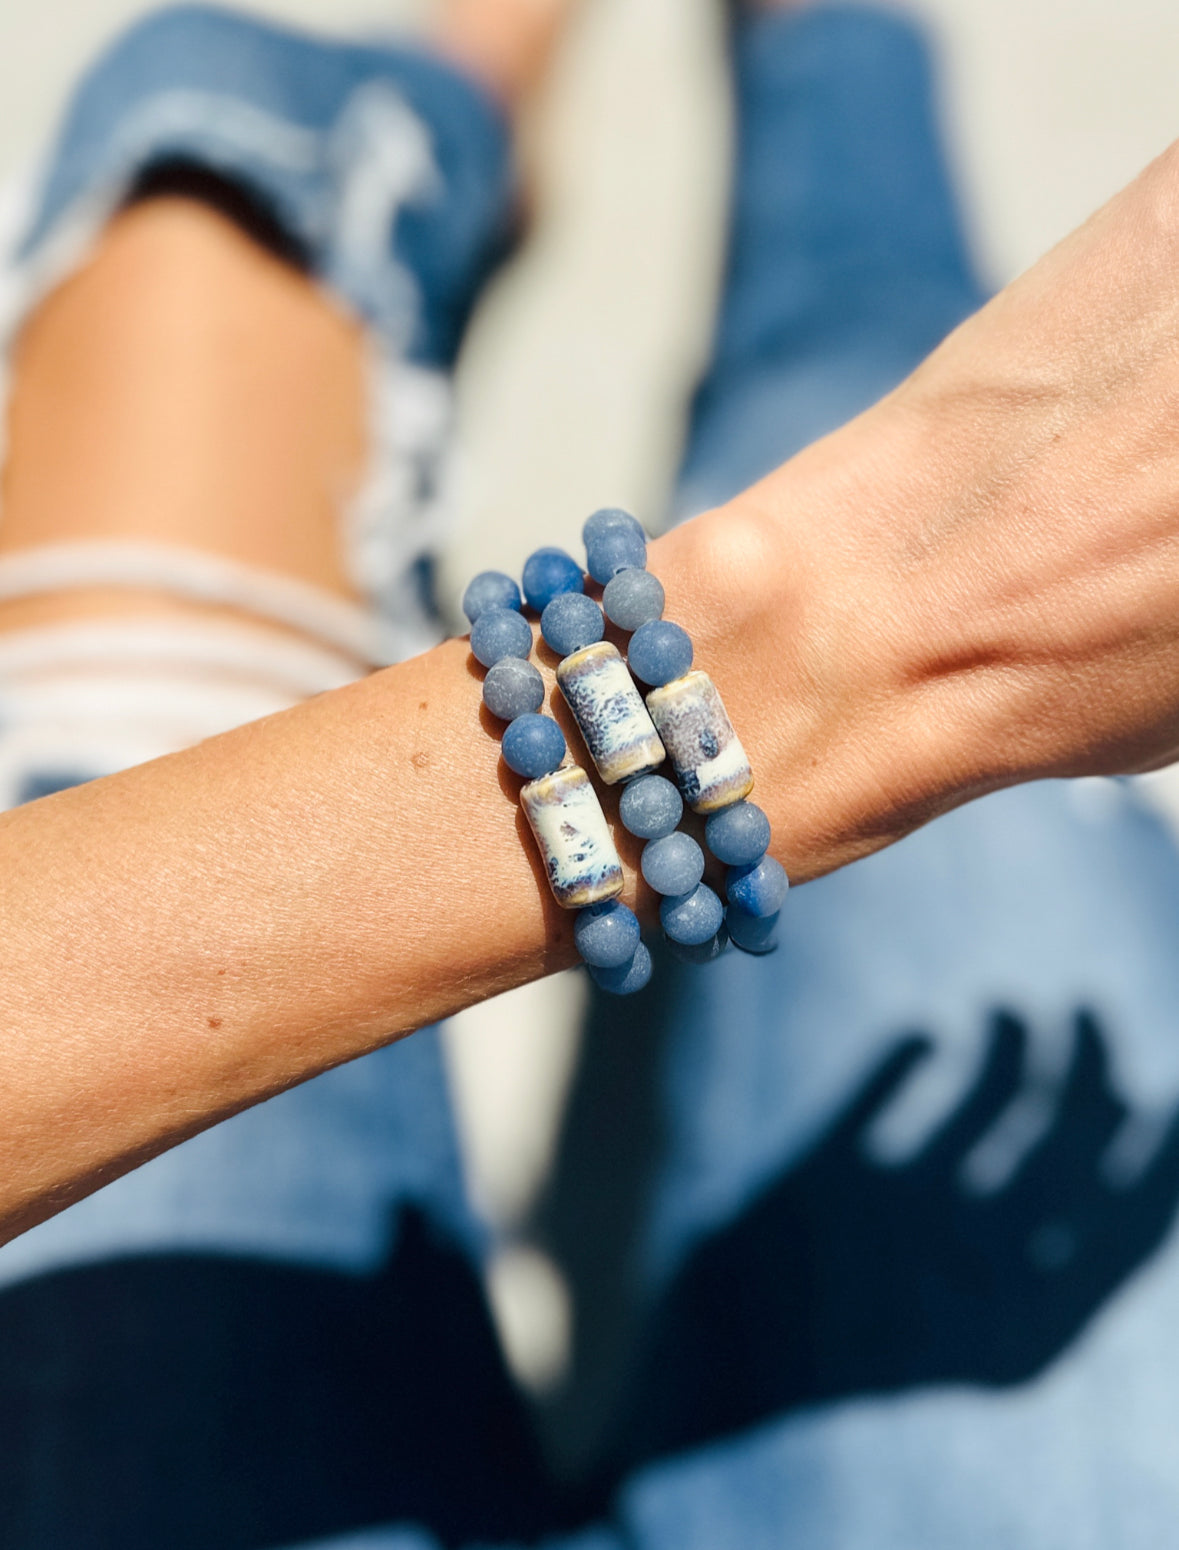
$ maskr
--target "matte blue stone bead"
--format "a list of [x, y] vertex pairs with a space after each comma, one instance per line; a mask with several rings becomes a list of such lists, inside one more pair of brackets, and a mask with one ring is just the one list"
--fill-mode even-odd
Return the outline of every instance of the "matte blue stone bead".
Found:
[[692, 642], [687, 632], [673, 622], [660, 619], [644, 624], [631, 636], [626, 659], [633, 673], [648, 685], [661, 686], [681, 677], [690, 670], [693, 656]]
[[473, 625], [482, 613], [491, 608], [501, 608], [519, 611], [522, 605], [521, 593], [515, 581], [504, 573], [493, 571], [484, 571], [474, 577], [465, 590], [462, 601], [462, 609], [469, 622]]
[[726, 914], [726, 924], [730, 939], [734, 945], [743, 951], [756, 955], [763, 955], [775, 950], [777, 946], [776, 930], [780, 916], [778, 912], [761, 917], [748, 914], [731, 903]]
[[744, 866], [759, 860], [769, 846], [771, 835], [770, 823], [764, 812], [753, 803], [741, 801], [708, 816], [705, 827], [706, 844], [715, 857], [727, 865]]
[[590, 515], [583, 524], [582, 533], [582, 542], [587, 547], [608, 532], [618, 530], [627, 531], [645, 542], [645, 533], [640, 523], [632, 514], [621, 508], [601, 508]]
[[595, 600], [580, 592], [566, 592], [558, 595], [547, 604], [541, 616], [541, 628], [544, 639], [553, 650], [563, 657], [601, 640], [604, 634], [604, 620], [601, 608]]
[[504, 733], [501, 745], [504, 760], [515, 773], [533, 781], [558, 769], [566, 752], [565, 738], [556, 722], [549, 717], [533, 713], [525, 713], [512, 721]]
[[730, 902], [749, 915], [765, 917], [777, 913], [784, 903], [789, 886], [787, 875], [781, 865], [771, 857], [766, 856], [751, 865], [730, 868], [727, 878], [727, 896]]
[[700, 944], [685, 944], [666, 937], [666, 948], [673, 956], [682, 961], [695, 964], [703, 964], [710, 963], [727, 949], [729, 942], [727, 930], [723, 927], [707, 942]]
[[483, 700], [489, 711], [500, 720], [510, 721], [525, 713], [539, 711], [544, 699], [544, 680], [535, 666], [519, 657], [503, 657], [488, 670], [483, 685]]
[[632, 632], [643, 625], [661, 617], [665, 601], [664, 589], [658, 578], [645, 569], [632, 568], [619, 571], [605, 586], [602, 603], [606, 616], [621, 629]]
[[652, 971], [652, 961], [650, 951], [641, 941], [629, 963], [617, 968], [606, 968], [590, 965], [589, 971], [596, 984], [605, 991], [621, 995], [632, 994], [644, 988], [650, 980]]
[[626, 905], [614, 900], [581, 909], [574, 922], [574, 938], [579, 953], [586, 963], [599, 968], [611, 969], [629, 965], [640, 943], [640, 929], [637, 917]]
[[646, 564], [646, 541], [636, 523], [637, 531], [620, 526], [610, 528], [594, 536], [586, 545], [587, 569], [595, 580], [605, 585], [618, 573], [628, 568], [644, 568]]
[[540, 614], [557, 595], [573, 592], [579, 593], [584, 590], [584, 576], [581, 568], [569, 554], [555, 546], [537, 549], [526, 561], [523, 572], [523, 589], [528, 604]]
[[674, 784], [662, 776], [651, 774], [637, 778], [624, 787], [620, 801], [620, 820], [629, 833], [643, 839], [658, 839], [670, 834], [678, 827], [683, 811], [683, 799]]
[[649, 842], [644, 848], [641, 858], [641, 868], [644, 878], [655, 891], [663, 895], [678, 896], [688, 894], [700, 883], [704, 869], [704, 855], [699, 845], [687, 834], [678, 831]]
[[480, 614], [471, 629], [471, 650], [479, 662], [488, 669], [505, 657], [528, 658], [532, 648], [532, 632], [528, 623], [519, 612], [501, 608], [489, 608]]
[[664, 932], [671, 940], [693, 946], [704, 944], [716, 936], [724, 920], [724, 906], [715, 892], [705, 884], [699, 883], [692, 891], [683, 895], [664, 898], [660, 905], [660, 919]]

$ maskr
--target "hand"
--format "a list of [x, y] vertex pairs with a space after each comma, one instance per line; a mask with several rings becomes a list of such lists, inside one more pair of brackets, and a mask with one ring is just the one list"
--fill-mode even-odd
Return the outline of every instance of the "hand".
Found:
[[700, 662], [718, 683], [759, 778], [757, 795], [773, 821], [777, 851], [796, 881], [815, 876], [895, 840], [933, 816], [984, 792], [1039, 777], [1139, 771], [1179, 756], [1179, 144], [1077, 231], [948, 338], [914, 375], [869, 412], [809, 449], [729, 505], [659, 540], [651, 560], [669, 590], [668, 612], [694, 632]]

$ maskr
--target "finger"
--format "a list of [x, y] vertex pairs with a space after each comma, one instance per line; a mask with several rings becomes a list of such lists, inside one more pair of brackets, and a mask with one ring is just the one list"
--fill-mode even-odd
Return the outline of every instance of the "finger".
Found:
[[1175, 1213], [1179, 1195], [1179, 1110], [1177, 1108], [1147, 1166], [1132, 1185], [1112, 1188], [1110, 1193], [1123, 1212], [1129, 1204], [1143, 1221], [1159, 1225], [1169, 1223]]
[[1111, 1085], [1107, 1039], [1094, 1013], [1083, 1009], [1076, 1014], [1072, 1057], [1058, 1100], [1055, 1116], [1046, 1134], [1029, 1155], [1022, 1174], [1029, 1183], [1041, 1175], [1059, 1178], [1063, 1189], [1073, 1180], [1087, 1186], [1106, 1147], [1129, 1113], [1127, 1106]]
[[989, 1050], [977, 1078], [956, 1109], [936, 1132], [921, 1152], [921, 1161], [947, 1167], [964, 1157], [994, 1123], [1018, 1092], [1022, 1080], [1028, 1036], [1025, 1022], [1009, 1011], [999, 1010], [992, 1019]]
[[857, 1140], [886, 1107], [905, 1084], [914, 1068], [928, 1058], [933, 1044], [927, 1036], [914, 1033], [903, 1037], [892, 1046], [837, 1116], [824, 1138], [824, 1142]]

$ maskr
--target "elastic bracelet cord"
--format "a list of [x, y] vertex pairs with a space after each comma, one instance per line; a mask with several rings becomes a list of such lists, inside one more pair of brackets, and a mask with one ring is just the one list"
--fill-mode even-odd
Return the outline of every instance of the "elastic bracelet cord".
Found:
[[[646, 535], [633, 515], [612, 507], [594, 513], [583, 526], [589, 574], [604, 587], [602, 606], [584, 593], [585, 575], [572, 557], [556, 547], [537, 550], [523, 568], [524, 599], [539, 615], [544, 639], [560, 658], [556, 678], [602, 781], [623, 786], [619, 817], [629, 833], [645, 841], [640, 864], [646, 882], [661, 896], [660, 923], [673, 952], [693, 962], [709, 962], [731, 942], [744, 951], [761, 955], [775, 948], [774, 931], [789, 884], [782, 866], [767, 854], [771, 827], [764, 811], [746, 799], [753, 785], [753, 772], [710, 677], [692, 668], [693, 644], [683, 628], [663, 618], [664, 588], [646, 568]], [[528, 781], [520, 796], [558, 904], [578, 910], [574, 940], [595, 981], [605, 990], [626, 995], [647, 984], [653, 968], [634, 913], [616, 898], [622, 887], [621, 866], [593, 787], [578, 765], [564, 765], [566, 739], [554, 719], [538, 713], [545, 691], [540, 673], [527, 660], [533, 642], [516, 582], [500, 572], [484, 572], [473, 580], [463, 598], [474, 656], [488, 669], [482, 697], [492, 714], [508, 722], [502, 745], [505, 762]], [[705, 842], [726, 867], [726, 904], [703, 880], [706, 859], [698, 842], [679, 829], [685, 802], [705, 819]], [[631, 636], [627, 659], [604, 637], [606, 618]], [[669, 757], [675, 783], [656, 772]], [[645, 703], [635, 679], [649, 686]]]

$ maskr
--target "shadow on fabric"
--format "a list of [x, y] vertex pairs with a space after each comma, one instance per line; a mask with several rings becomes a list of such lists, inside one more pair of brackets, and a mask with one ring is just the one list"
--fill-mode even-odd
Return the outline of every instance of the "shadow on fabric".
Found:
[[[816, 1145], [689, 1256], [663, 1298], [627, 1323], [627, 1268], [641, 1225], [658, 1136], [656, 1095], [661, 1036], [638, 1010], [629, 1046], [624, 1028], [587, 1047], [559, 1185], [576, 1150], [591, 1139], [590, 1112], [612, 1112], [566, 1218], [583, 1257], [565, 1260], [587, 1309], [566, 1408], [595, 1420], [596, 1462], [579, 1470], [556, 1468], [540, 1453], [526, 1406], [505, 1371], [474, 1268], [412, 1209], [402, 1210], [391, 1260], [370, 1277], [197, 1253], [133, 1258], [50, 1274], [0, 1293], [0, 1545], [24, 1550], [261, 1550], [382, 1523], [418, 1524], [442, 1546], [533, 1541], [607, 1517], [620, 1481], [642, 1463], [718, 1441], [807, 1405], [946, 1382], [1001, 1386], [1029, 1380], [1062, 1352], [1119, 1285], [1164, 1240], [1179, 1201], [1179, 1121], [1175, 1120], [1131, 1184], [1111, 1185], [1098, 1164], [1129, 1111], [1109, 1082], [1104, 1034], [1088, 1014], [1078, 1016], [1072, 1065], [1047, 1129], [1003, 1187], [973, 1194], [962, 1182], [962, 1161], [1022, 1086], [1027, 1028], [1008, 1013], [996, 1018], [988, 1057], [971, 1091], [917, 1156], [887, 1167], [869, 1157], [864, 1138], [931, 1048], [921, 1036], [900, 1038]], [[594, 1388], [595, 1366], [611, 1369], [610, 1344], [624, 1355], [613, 1380]]]
[[[1146, 1162], [1127, 1180], [1113, 1181], [1104, 1168], [1114, 1138], [1133, 1115], [1110, 1081], [1107, 1037], [1091, 1013], [1076, 1013], [1070, 1069], [1046, 1106], [1042, 1129], [1008, 1177], [994, 1189], [971, 1188], [964, 1163], [1026, 1089], [1027, 1024], [1007, 1011], [993, 1016], [987, 1055], [971, 1088], [918, 1153], [895, 1165], [874, 1161], [867, 1144], [872, 1129], [934, 1047], [924, 1034], [898, 1037], [811, 1150], [790, 1164], [721, 1227], [693, 1247], [656, 1303], [636, 1306], [636, 1251], [659, 1149], [657, 1092], [665, 1042], [653, 1007], [588, 1041], [560, 1165], [543, 1225], [551, 1251], [567, 1269], [581, 1310], [571, 1381], [550, 1407], [553, 1460], [562, 1476], [597, 1479], [600, 1492], [643, 1463], [709, 1444], [804, 1407], [943, 1384], [1001, 1387], [1031, 1380], [1061, 1355], [1128, 1277], [1160, 1248], [1179, 1206], [1179, 1115], [1172, 1116]], [[649, 1155], [615, 1148], [609, 1131], [593, 1134], [592, 1115], [612, 1112], [646, 1114]], [[578, 1205], [596, 1196], [592, 1209], [622, 1225], [604, 1234], [578, 1235]]]
[[0, 1294], [0, 1544], [9, 1550], [226, 1550], [289, 1544], [382, 1522], [420, 1522], [449, 1547], [484, 1539], [530, 1538], [563, 1516], [536, 1455], [525, 1414], [501, 1363], [478, 1282], [465, 1258], [431, 1234], [416, 1211], [402, 1212], [396, 1250], [381, 1273], [368, 1277], [207, 1255], [170, 1255], [122, 1260], [45, 1276]]

